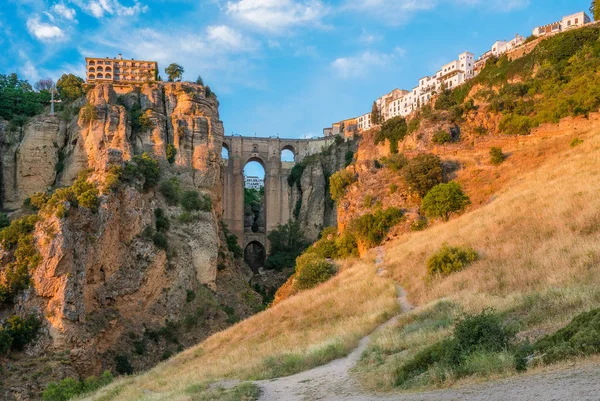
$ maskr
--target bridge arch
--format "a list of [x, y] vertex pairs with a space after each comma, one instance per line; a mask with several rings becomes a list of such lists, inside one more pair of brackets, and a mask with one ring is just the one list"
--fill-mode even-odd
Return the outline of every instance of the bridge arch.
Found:
[[[304, 157], [321, 152], [323, 148], [333, 143], [335, 138], [299, 139], [286, 139], [274, 137], [267, 138], [234, 135], [223, 137], [223, 156], [228, 151], [228, 160], [221, 163], [223, 220], [238, 239], [238, 243], [244, 250], [245, 258], [247, 249], [261, 254], [259, 243], [264, 249], [265, 257], [270, 247], [267, 238], [268, 234], [280, 224], [284, 224], [292, 217], [298, 194], [288, 185], [288, 177], [294, 165], [302, 161]], [[264, 231], [255, 232], [246, 230], [246, 224], [244, 212], [244, 169], [249, 162], [257, 162], [265, 169], [264, 186]], [[282, 151], [290, 151], [293, 155], [293, 160], [286, 162], [282, 161]], [[250, 268], [255, 271], [257, 264], [255, 259], [251, 259], [255, 267], [249, 264]], [[252, 248], [247, 247], [253, 242]]]
[[254, 273], [258, 273], [260, 268], [264, 267], [264, 265], [266, 258], [266, 248], [260, 241], [254, 240], [248, 243], [244, 248], [244, 260]]

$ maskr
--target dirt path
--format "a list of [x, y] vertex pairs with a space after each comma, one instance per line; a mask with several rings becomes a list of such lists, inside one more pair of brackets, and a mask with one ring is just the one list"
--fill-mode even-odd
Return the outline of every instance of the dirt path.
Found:
[[[600, 401], [600, 366], [592, 364], [572, 369], [534, 375], [526, 375], [488, 383], [466, 386], [465, 387], [420, 393], [386, 394], [365, 394], [350, 373], [369, 343], [371, 334], [361, 340], [357, 348], [347, 356], [324, 365], [292, 376], [255, 382], [261, 389], [260, 401], [308, 401], [319, 400], [352, 401], [453, 401], [554, 401], [558, 400], [573, 401]], [[407, 299], [403, 289], [397, 285], [398, 301], [404, 313], [413, 308]], [[382, 265], [384, 252], [381, 247], [376, 250], [376, 266]], [[399, 318], [397, 316], [375, 329], [376, 332], [394, 323]], [[378, 274], [383, 274], [384, 270], [379, 268]]]

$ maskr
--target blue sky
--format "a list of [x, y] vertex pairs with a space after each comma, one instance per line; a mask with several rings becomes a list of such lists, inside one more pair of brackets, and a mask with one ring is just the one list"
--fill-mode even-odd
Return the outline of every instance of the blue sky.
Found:
[[468, 50], [478, 55], [489, 49], [494, 40], [512, 38], [517, 33], [528, 37], [534, 27], [558, 20], [564, 15], [589, 8], [588, 0], [196, 0], [0, 0], [0, 73], [16, 72], [31, 81], [46, 77], [58, 78], [64, 71], [84, 76], [84, 56], [114, 56], [121, 52], [124, 57], [159, 61], [161, 71], [169, 62], [177, 62], [185, 67], [184, 79], [193, 80], [200, 74], [219, 96], [221, 117], [227, 134], [235, 133], [262, 136], [303, 137], [321, 134], [322, 128], [336, 121], [368, 112], [374, 99], [396, 87], [410, 89], [416, 85], [418, 78], [435, 72], [439, 66], [454, 59], [461, 51]]

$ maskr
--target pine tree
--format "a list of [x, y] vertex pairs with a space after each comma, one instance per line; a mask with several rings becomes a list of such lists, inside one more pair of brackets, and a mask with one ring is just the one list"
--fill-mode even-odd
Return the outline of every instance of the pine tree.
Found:
[[381, 117], [379, 112], [379, 108], [377, 106], [376, 102], [373, 102], [371, 117], [371, 124], [373, 125], [377, 125], [381, 123]]

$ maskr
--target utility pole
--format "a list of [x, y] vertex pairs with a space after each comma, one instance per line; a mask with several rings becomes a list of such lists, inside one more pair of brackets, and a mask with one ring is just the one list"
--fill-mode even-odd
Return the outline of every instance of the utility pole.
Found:
[[50, 100], [51, 106], [50, 111], [50, 115], [53, 116], [55, 115], [54, 106], [55, 103], [58, 103], [63, 102], [60, 99], [56, 100], [54, 98], [54, 94], [56, 90], [56, 85], [54, 84], [50, 91], [51, 93], [51, 102]]

